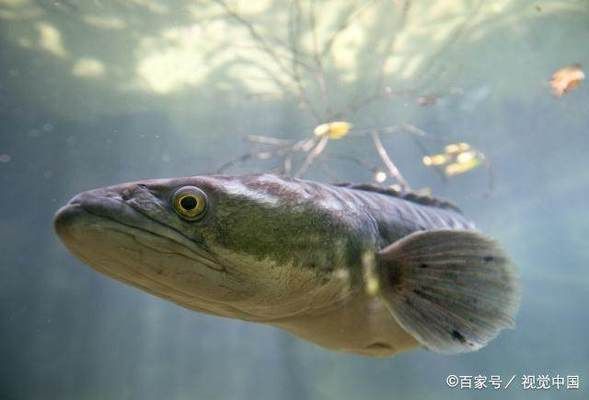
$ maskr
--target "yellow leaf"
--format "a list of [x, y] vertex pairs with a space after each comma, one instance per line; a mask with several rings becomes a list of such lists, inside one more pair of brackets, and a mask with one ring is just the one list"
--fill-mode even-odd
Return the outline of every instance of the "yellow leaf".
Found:
[[332, 121], [334, 122], [325, 123], [317, 126], [314, 130], [314, 134], [317, 136], [322, 136], [327, 135], [331, 139], [339, 139], [347, 135], [351, 128], [352, 128], [352, 124], [344, 121]]
[[477, 153], [474, 151], [466, 151], [459, 153], [456, 157], [456, 162], [460, 164], [467, 164], [478, 157]]
[[560, 97], [565, 94], [578, 87], [585, 78], [585, 75], [580, 64], [569, 65], [556, 71], [552, 76], [550, 83], [554, 96]]
[[447, 155], [448, 154], [454, 154], [465, 151], [470, 149], [470, 145], [466, 143], [462, 142], [460, 143], [453, 144], [447, 145], [444, 149]]
[[471, 170], [477, 167], [481, 164], [482, 159], [474, 157], [462, 162], [457, 162], [449, 164], [445, 167], [444, 171], [447, 176], [452, 176], [462, 174]]
[[438, 166], [444, 164], [448, 162], [448, 158], [447, 155], [443, 154], [436, 154], [438, 155], [425, 156], [422, 160], [424, 165], [429, 166]]
[[452, 176], [462, 174], [480, 166], [485, 158], [484, 154], [474, 149], [472, 149], [470, 145], [464, 142], [459, 143], [449, 144], [444, 147], [444, 153], [426, 156], [422, 160], [424, 165], [428, 166], [437, 167], [443, 171], [448, 176]]

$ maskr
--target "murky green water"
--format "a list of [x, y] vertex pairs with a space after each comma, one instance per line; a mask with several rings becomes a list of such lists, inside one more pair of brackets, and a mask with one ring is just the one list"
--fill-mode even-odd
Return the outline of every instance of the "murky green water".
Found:
[[[548, 80], [557, 69], [578, 63], [589, 67], [589, 3], [582, 1], [334, 1], [74, 1], [1, 0], [0, 5], [0, 285], [0, 399], [454, 399], [459, 398], [586, 399], [589, 364], [587, 304], [589, 300], [588, 214], [589, 86], [586, 81], [559, 98], [553, 94]], [[75, 194], [83, 190], [143, 178], [208, 174], [251, 150], [245, 137], [260, 135], [295, 141], [312, 137], [317, 124], [334, 120], [349, 121], [354, 128], [340, 140], [332, 139], [303, 176], [322, 181], [371, 182], [376, 170], [386, 171], [367, 133], [376, 128], [389, 154], [413, 188], [430, 187], [434, 194], [454, 200], [483, 230], [503, 243], [520, 267], [523, 295], [516, 330], [505, 332], [482, 351], [458, 356], [441, 356], [421, 349], [382, 360], [329, 352], [273, 328], [196, 314], [101, 276], [68, 254], [52, 232], [52, 214]], [[440, 152], [445, 144], [466, 142], [483, 153], [491, 164], [447, 179], [421, 162], [424, 155]], [[449, 389], [445, 379], [449, 375], [500, 376], [507, 389]], [[529, 390], [522, 387], [522, 375], [580, 376], [579, 389], [556, 388]], [[270, 153], [270, 158], [233, 165], [227, 173], [267, 171], [284, 166], [281, 157]], [[307, 152], [294, 158], [293, 174]]]

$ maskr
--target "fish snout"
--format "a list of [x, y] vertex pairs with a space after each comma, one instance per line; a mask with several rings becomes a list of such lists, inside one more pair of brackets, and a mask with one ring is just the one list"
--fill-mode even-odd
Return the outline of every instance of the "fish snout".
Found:
[[59, 237], [64, 241], [73, 235], [75, 228], [92, 218], [94, 216], [101, 216], [105, 217], [112, 216], [124, 207], [125, 196], [131, 188], [127, 185], [119, 185], [110, 187], [95, 189], [83, 192], [76, 195], [67, 203], [57, 211], [54, 217], [54, 228]]
[[79, 221], [81, 217], [85, 212], [79, 204], [70, 202], [59, 209], [54, 216], [54, 227], [55, 231], [63, 242], [67, 242], [69, 237], [71, 237], [73, 229]]

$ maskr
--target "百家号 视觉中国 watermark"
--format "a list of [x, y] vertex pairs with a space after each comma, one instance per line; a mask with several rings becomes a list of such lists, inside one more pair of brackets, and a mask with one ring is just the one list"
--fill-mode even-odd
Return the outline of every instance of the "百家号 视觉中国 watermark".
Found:
[[522, 390], [580, 390], [581, 382], [579, 375], [542, 374], [532, 375], [531, 374], [513, 375], [463, 375], [449, 374], [446, 378], [446, 384], [449, 388], [467, 390], [504, 390], [519, 386]]

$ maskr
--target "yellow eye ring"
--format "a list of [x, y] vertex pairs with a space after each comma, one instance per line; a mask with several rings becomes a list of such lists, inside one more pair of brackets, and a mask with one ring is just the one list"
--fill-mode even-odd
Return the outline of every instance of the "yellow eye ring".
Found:
[[178, 215], [184, 219], [192, 221], [199, 219], [204, 215], [207, 207], [207, 198], [205, 193], [201, 190], [192, 186], [185, 186], [176, 191], [173, 196], [173, 203], [174, 209]]

